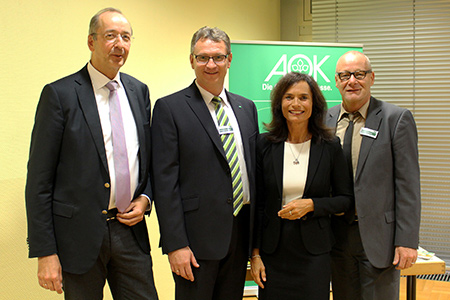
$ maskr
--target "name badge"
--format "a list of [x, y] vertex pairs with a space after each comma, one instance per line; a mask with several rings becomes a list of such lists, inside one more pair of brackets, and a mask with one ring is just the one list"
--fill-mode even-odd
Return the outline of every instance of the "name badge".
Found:
[[369, 137], [375, 139], [377, 138], [378, 132], [378, 131], [368, 128], [365, 128], [365, 127], [360, 130], [360, 135]]
[[219, 134], [222, 135], [227, 134], [231, 134], [233, 133], [233, 129], [232, 126], [221, 126], [223, 127], [219, 127]]

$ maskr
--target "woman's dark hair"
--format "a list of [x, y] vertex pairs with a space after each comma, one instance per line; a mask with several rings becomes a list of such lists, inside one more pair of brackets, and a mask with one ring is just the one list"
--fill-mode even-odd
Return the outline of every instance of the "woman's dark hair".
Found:
[[324, 119], [327, 108], [327, 105], [324, 97], [316, 81], [310, 76], [304, 73], [290, 72], [282, 77], [275, 86], [271, 93], [271, 102], [272, 122], [263, 124], [265, 128], [268, 132], [267, 137], [271, 142], [280, 142], [285, 141], [288, 137], [288, 129], [286, 120], [282, 112], [282, 102], [284, 94], [295, 84], [303, 81], [308, 84], [312, 94], [312, 113], [308, 123], [308, 129], [312, 136], [318, 140], [331, 140], [334, 136], [330, 129], [324, 124]]

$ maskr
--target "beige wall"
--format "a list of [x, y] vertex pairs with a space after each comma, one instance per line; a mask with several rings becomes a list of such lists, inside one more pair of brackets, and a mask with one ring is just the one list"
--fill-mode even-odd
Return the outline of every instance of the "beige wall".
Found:
[[[230, 0], [226, 1], [170, 0], [161, 1], [151, 0], [89, 1], [85, 0], [75, 1], [42, 1], [22, 0], [14, 1], [0, 0], [3, 9], [0, 54], [2, 65], [0, 84], [0, 194], [1, 213], [0, 218], [0, 299], [61, 299], [63, 298], [38, 287], [36, 276], [36, 259], [27, 259], [26, 226], [24, 203], [24, 189], [30, 136], [36, 106], [41, 89], [45, 84], [77, 71], [88, 61], [90, 54], [87, 45], [88, 22], [94, 13], [107, 6], [119, 7], [132, 23], [135, 37], [128, 60], [122, 71], [129, 73], [149, 85], [153, 102], [158, 98], [189, 85], [194, 77], [188, 61], [190, 38], [197, 29], [204, 25], [217, 26], [224, 30], [235, 40], [279, 40], [279, 0]], [[173, 299], [173, 285], [167, 259], [158, 248], [159, 233], [155, 214], [148, 219], [150, 230], [156, 284], [161, 300]], [[107, 291], [105, 299], [112, 299]]]

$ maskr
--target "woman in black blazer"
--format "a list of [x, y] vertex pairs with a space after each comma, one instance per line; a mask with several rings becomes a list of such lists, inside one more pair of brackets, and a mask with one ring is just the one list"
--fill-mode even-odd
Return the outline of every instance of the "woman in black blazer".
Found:
[[292, 72], [280, 79], [271, 94], [272, 122], [265, 125], [268, 132], [260, 136], [257, 146], [257, 215], [255, 227], [256, 234], [252, 256], [252, 274], [259, 287], [259, 299], [295, 299], [320, 300], [329, 299], [330, 277], [330, 251], [334, 241], [330, 225], [330, 215], [346, 211], [354, 205], [352, 182], [339, 141], [326, 127], [323, 122], [326, 108], [326, 102], [316, 82], [309, 75]]

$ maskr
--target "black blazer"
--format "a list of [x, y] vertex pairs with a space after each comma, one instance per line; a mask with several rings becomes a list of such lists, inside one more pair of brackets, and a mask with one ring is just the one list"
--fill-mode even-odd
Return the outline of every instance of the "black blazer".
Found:
[[[152, 125], [152, 140], [153, 170], [155, 205], [159, 220], [162, 251], [166, 254], [189, 245], [197, 259], [218, 260], [226, 256], [230, 244], [233, 220], [231, 172], [224, 152], [222, 143], [210, 113], [196, 85], [192, 83], [189, 87], [176, 93], [160, 99], [154, 105]], [[250, 198], [255, 200], [255, 185], [254, 178], [256, 137], [258, 133], [257, 112], [253, 102], [235, 94], [227, 92], [227, 96], [239, 124], [250, 186]]]
[[[330, 215], [346, 211], [354, 205], [352, 183], [340, 144], [337, 138], [330, 142], [319, 142], [313, 137], [311, 145], [308, 170], [306, 184], [303, 198], [311, 198], [314, 203], [314, 212], [309, 213], [301, 219], [301, 234], [307, 251], [312, 254], [319, 254], [329, 252], [334, 242], [330, 224]], [[273, 253], [278, 245], [281, 227], [281, 219], [277, 214], [282, 206], [283, 169], [284, 151], [284, 142], [274, 143], [268, 141], [265, 134], [260, 136], [257, 146], [257, 219], [255, 228], [256, 234], [254, 247], [260, 248], [267, 253]]]
[[[87, 272], [96, 260], [107, 228], [106, 216], [101, 212], [108, 209], [110, 194], [109, 184], [110, 180], [101, 126], [95, 98], [89, 74], [86, 66], [76, 73], [45, 86], [41, 95], [36, 114], [31, 142], [26, 189], [26, 202], [28, 226], [29, 257], [37, 257], [58, 254], [63, 270], [72, 273], [79, 274]], [[143, 193], [151, 197], [151, 188], [148, 177], [150, 158], [150, 104], [148, 87], [131, 76], [121, 73], [121, 80], [125, 88], [136, 124], [140, 147], [139, 152], [139, 182], [135, 193], [135, 197]], [[144, 252], [149, 253], [150, 248], [145, 219], [131, 228]]]

